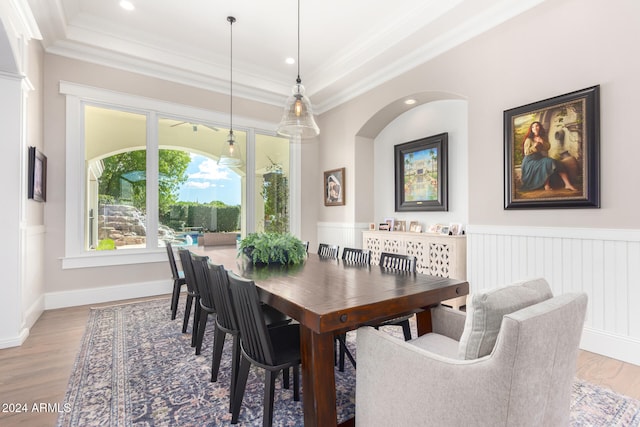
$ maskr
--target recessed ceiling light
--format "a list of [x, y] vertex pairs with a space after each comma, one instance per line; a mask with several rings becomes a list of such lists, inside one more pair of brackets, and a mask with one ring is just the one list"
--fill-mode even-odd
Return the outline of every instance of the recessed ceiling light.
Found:
[[287, 57], [285, 61], [287, 65], [288, 64], [291, 65], [295, 64], [295, 59], [291, 57]]
[[134, 4], [130, 1], [126, 0], [121, 0], [119, 4], [121, 8], [126, 9], [124, 10], [131, 11], [135, 9], [135, 8]]
[[403, 102], [407, 105], [414, 105], [417, 101], [414, 99], [408, 99]]

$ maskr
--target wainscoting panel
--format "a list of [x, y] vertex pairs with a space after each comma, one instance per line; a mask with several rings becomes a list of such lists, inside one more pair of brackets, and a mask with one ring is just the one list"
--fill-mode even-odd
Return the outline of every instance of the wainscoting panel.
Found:
[[[319, 222], [317, 225], [317, 233], [318, 243], [326, 243], [340, 246], [340, 250], [345, 247], [358, 248], [362, 248], [362, 230], [368, 230], [369, 224], [367, 223], [339, 223]], [[317, 246], [310, 248], [310, 252], [315, 253], [317, 250]]]
[[584, 291], [589, 295], [589, 303], [581, 345], [583, 349], [640, 365], [640, 230], [585, 229], [486, 226], [470, 225], [467, 229], [467, 273], [471, 292], [502, 286], [526, 278], [545, 277], [549, 282], [555, 294]]

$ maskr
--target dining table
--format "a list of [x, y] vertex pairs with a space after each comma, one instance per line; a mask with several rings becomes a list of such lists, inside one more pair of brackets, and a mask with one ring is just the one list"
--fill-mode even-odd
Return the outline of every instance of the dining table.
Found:
[[[339, 259], [324, 259], [310, 253], [302, 264], [256, 266], [245, 256], [239, 254], [235, 246], [192, 246], [190, 250], [195, 254], [208, 256], [212, 263], [222, 265], [228, 270], [254, 281], [259, 291], [261, 301], [272, 306], [300, 323], [304, 422], [305, 427], [324, 427], [338, 424], [336, 406], [336, 393], [334, 369], [334, 335], [355, 329], [364, 325], [371, 325], [406, 314], [415, 313], [419, 336], [431, 331], [431, 317], [429, 308], [445, 300], [469, 294], [469, 285], [467, 281], [416, 273], [404, 273], [389, 271], [378, 266], [351, 264]], [[353, 425], [353, 420], [347, 420], [343, 425]]]

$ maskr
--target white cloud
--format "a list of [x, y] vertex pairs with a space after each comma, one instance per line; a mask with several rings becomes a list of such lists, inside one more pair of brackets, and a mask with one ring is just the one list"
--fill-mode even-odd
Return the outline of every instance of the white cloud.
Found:
[[193, 173], [189, 175], [189, 180], [195, 179], [212, 180], [214, 181], [219, 180], [232, 180], [229, 176], [229, 172], [228, 168], [218, 166], [214, 160], [210, 159], [206, 159], [198, 165], [198, 172]]

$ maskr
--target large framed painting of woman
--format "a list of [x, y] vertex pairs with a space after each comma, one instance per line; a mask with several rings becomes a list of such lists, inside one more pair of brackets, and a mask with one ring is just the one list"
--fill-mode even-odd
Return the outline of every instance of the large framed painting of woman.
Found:
[[600, 208], [600, 157], [599, 114], [599, 85], [504, 111], [505, 209], [570, 208]]

